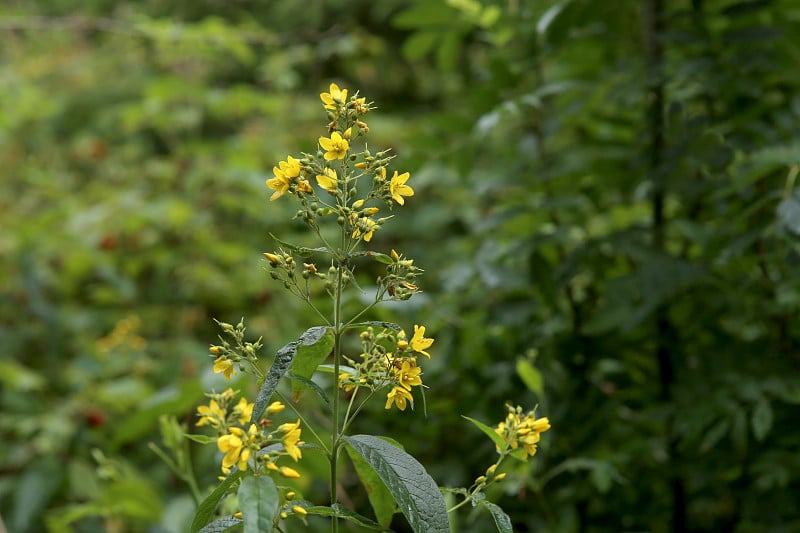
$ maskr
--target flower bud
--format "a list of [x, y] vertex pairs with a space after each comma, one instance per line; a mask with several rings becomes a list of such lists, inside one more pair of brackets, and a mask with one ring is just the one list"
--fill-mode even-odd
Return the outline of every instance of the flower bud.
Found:
[[224, 352], [223, 351], [222, 347], [213, 345], [209, 348], [210, 353], [216, 355], [220, 355]]
[[354, 165], [355, 168], [362, 169], [362, 170], [367, 168], [367, 163], [365, 162], [359, 162]]
[[285, 409], [285, 405], [278, 401], [273, 402], [267, 407], [266, 412], [267, 415], [270, 416], [280, 412]]
[[263, 253], [264, 257], [269, 261], [271, 266], [275, 267], [279, 263], [280, 259], [279, 257], [273, 254], [269, 253]]
[[505, 479], [506, 475], [505, 471], [504, 473], [498, 474], [495, 479], [498, 481]]
[[304, 508], [298, 505], [294, 505], [292, 508], [293, 512], [299, 515], [303, 515], [303, 516], [308, 514], [308, 511]]
[[301, 477], [299, 472], [291, 468], [286, 466], [282, 466], [279, 470], [280, 475], [287, 478], [294, 479]]

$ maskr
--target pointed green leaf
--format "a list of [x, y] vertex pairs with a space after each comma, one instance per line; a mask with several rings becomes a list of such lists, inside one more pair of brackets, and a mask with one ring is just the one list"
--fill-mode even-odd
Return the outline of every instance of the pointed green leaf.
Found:
[[333, 348], [334, 342], [334, 336], [332, 331], [328, 328], [323, 327], [322, 335], [316, 338], [317, 331], [297, 347], [297, 351], [291, 365], [291, 372], [294, 375], [307, 381], [297, 380], [292, 381], [292, 389], [293, 399], [296, 401], [299, 397], [308, 387], [307, 382], [312, 376], [321, 362], [327, 358]]
[[513, 533], [513, 527], [509, 516], [497, 505], [486, 500], [482, 500], [477, 503], [487, 509], [491, 514], [495, 522], [497, 528], [500, 533]]
[[427, 55], [434, 47], [439, 39], [440, 35], [440, 31], [417, 31], [407, 39], [402, 48], [403, 55], [406, 59], [413, 60], [417, 60]]
[[541, 373], [531, 362], [526, 359], [520, 358], [517, 362], [516, 369], [517, 373], [525, 384], [528, 389], [535, 393], [537, 397], [542, 398], [544, 393], [543, 388], [543, 379]]
[[273, 521], [278, 511], [279, 500], [277, 487], [271, 477], [262, 475], [263, 476], [249, 476], [242, 481], [238, 493], [238, 498], [244, 524], [244, 533], [271, 533], [273, 529]]
[[202, 444], [207, 444], [216, 442], [217, 438], [206, 435], [196, 434], [192, 434], [184, 433], [183, 436], [195, 442]]
[[498, 433], [494, 429], [479, 421], [469, 417], [462, 415], [462, 417], [474, 424], [474, 425], [488, 436], [495, 443], [497, 447], [501, 449], [505, 448], [505, 443]]
[[311, 256], [314, 252], [325, 253], [331, 253], [326, 247], [318, 247], [314, 248], [299, 246], [283, 241], [279, 239], [270, 232], [270, 236], [280, 245], [284, 248], [293, 253], [302, 257], [307, 257]]
[[313, 514], [321, 516], [335, 517], [350, 521], [362, 527], [373, 530], [382, 531], [391, 531], [370, 519], [365, 517], [338, 504], [330, 506], [314, 506], [304, 507], [309, 514]]
[[310, 389], [315, 392], [329, 410], [331, 409], [331, 403], [326, 393], [318, 384], [311, 380], [297, 375], [292, 372], [288, 372], [287, 376], [292, 382], [293, 390], [298, 390], [299, 386], [301, 386], [305, 389]]
[[389, 256], [385, 254], [378, 252], [367, 250], [363, 250], [352, 253], [348, 256], [352, 258], [359, 257], [370, 257], [375, 259], [379, 262], [385, 264], [393, 264], [394, 260]]
[[350, 447], [345, 448], [365, 489], [369, 500], [375, 514], [378, 523], [385, 527], [389, 526], [396, 509], [394, 498], [376, 472], [366, 461]]
[[269, 401], [279, 382], [289, 368], [296, 355], [299, 346], [312, 346], [318, 342], [325, 334], [329, 329], [324, 326], [316, 326], [308, 329], [297, 341], [292, 341], [279, 350], [276, 355], [273, 364], [268, 373], [256, 397], [252, 414], [250, 424], [258, 423], [258, 422], [267, 406]]
[[214, 515], [219, 502], [235, 482], [243, 476], [244, 472], [236, 471], [227, 476], [223, 482], [199, 505], [197, 512], [192, 522], [190, 529], [191, 533], [198, 533], [209, 521]]
[[387, 329], [391, 329], [395, 331], [400, 331], [404, 328], [398, 324], [392, 322], [382, 321], [367, 321], [351, 325], [351, 327], [373, 326]]
[[[346, 365], [340, 365], [339, 369], [340, 373], [347, 373], [354, 376], [358, 375], [358, 371], [354, 368]], [[333, 373], [335, 368], [333, 364], [322, 364], [318, 366], [318, 370], [328, 373]]]
[[436, 484], [417, 460], [404, 451], [377, 437], [368, 435], [357, 435], [343, 438], [375, 471], [391, 493], [401, 511], [405, 516], [415, 533], [449, 533], [450, 529], [445, 501]]
[[222, 533], [242, 523], [242, 519], [230, 515], [218, 519], [210, 523], [201, 529], [198, 533]]

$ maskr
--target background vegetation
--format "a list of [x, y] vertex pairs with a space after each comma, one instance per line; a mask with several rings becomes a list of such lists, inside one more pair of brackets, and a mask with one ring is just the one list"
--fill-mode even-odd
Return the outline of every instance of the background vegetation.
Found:
[[[261, 252], [274, 249], [268, 231], [294, 241], [303, 239], [288, 202], [269, 203], [264, 181], [279, 158], [313, 148], [322, 120], [318, 95], [332, 81], [361, 92], [380, 106], [369, 122], [373, 144], [393, 146], [417, 193], [399, 222], [376, 237], [380, 247], [401, 249], [427, 271], [416, 305], [380, 311], [395, 320], [424, 322], [437, 340], [425, 375], [428, 415], [385, 413], [377, 404], [363, 430], [397, 437], [443, 485], [467, 484], [491, 462], [492, 445], [458, 415], [497, 422], [505, 415], [504, 401], [539, 406], [553, 426], [534, 462], [510, 472], [505, 494], [495, 494], [520, 531], [796, 531], [800, 526], [800, 435], [796, 421], [800, 390], [797, 313], [800, 307], [800, 197], [794, 185], [800, 166], [800, 7], [792, 0], [535, 0], [123, 1], [10, 0], [0, 6], [0, 439], [0, 514], [10, 531], [183, 531], [195, 509], [189, 490], [146, 444], [162, 443], [158, 419], [165, 414], [191, 425], [204, 391], [225, 386], [211, 372], [206, 347], [217, 338], [212, 318], [234, 323], [243, 315], [253, 336], [263, 335], [267, 355], [306, 329], [314, 319], [273, 284], [260, 266]], [[214, 485], [217, 473], [213, 447], [191, 445], [191, 455], [201, 491]], [[310, 463], [302, 491], [323, 494]], [[484, 517], [462, 522], [458, 531], [487, 531]], [[364, 506], [363, 496], [344, 480], [355, 506]]]

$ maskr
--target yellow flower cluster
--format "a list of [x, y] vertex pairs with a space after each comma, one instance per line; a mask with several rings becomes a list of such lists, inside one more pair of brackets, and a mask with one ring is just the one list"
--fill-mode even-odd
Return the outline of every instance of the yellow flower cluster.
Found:
[[[369, 128], [361, 118], [372, 109], [371, 104], [357, 94], [350, 96], [348, 90], [331, 83], [328, 92], [320, 93], [320, 99], [329, 118], [328, 135], [318, 137], [318, 149], [315, 154], [306, 154], [296, 158], [290, 155], [273, 168], [273, 177], [266, 180], [267, 187], [274, 191], [269, 200], [273, 201], [288, 193], [297, 197], [302, 207], [297, 215], [314, 228], [318, 217], [330, 215], [337, 217], [340, 225], [345, 226], [354, 242], [369, 242], [386, 218], [379, 219], [373, 218], [379, 211], [378, 207], [364, 205], [371, 200], [382, 200], [390, 209], [395, 205], [404, 206], [406, 198], [414, 196], [414, 190], [407, 183], [410, 177], [410, 173], [394, 171], [392, 176], [387, 179], [387, 165], [392, 158], [386, 150], [373, 155], [366, 147], [360, 151], [354, 149], [355, 139], [368, 133]], [[363, 192], [365, 188], [356, 187], [356, 183], [361, 177], [372, 178], [369, 191], [362, 198], [356, 199], [357, 191]], [[321, 195], [311, 186], [312, 177], [321, 191], [325, 191], [329, 196]]]
[[521, 407], [514, 408], [509, 406], [509, 412], [505, 420], [499, 423], [495, 431], [503, 440], [506, 445], [506, 450], [497, 449], [501, 454], [508, 449], [513, 450], [520, 449], [524, 451], [524, 458], [531, 457], [537, 453], [537, 444], [540, 440], [540, 434], [550, 429], [549, 419], [545, 417], [536, 419], [534, 411], [530, 411], [523, 416]]
[[[300, 419], [295, 422], [282, 424], [270, 433], [265, 433], [254, 423], [245, 428], [252, 415], [254, 404], [241, 397], [236, 405], [232, 405], [235, 394], [231, 388], [220, 394], [209, 394], [210, 400], [208, 405], [199, 406], [197, 410], [199, 418], [196, 426], [209, 426], [217, 430], [217, 447], [223, 455], [221, 467], [224, 474], [229, 474], [233, 465], [242, 470], [247, 470], [253, 458], [257, 467], [263, 466], [269, 470], [274, 470], [286, 477], [300, 477], [296, 471], [288, 467], [278, 467], [275, 463], [280, 456], [287, 455], [297, 462], [302, 457]], [[284, 410], [286, 406], [278, 400], [270, 404], [265, 411], [266, 416], [272, 416]], [[283, 451], [274, 451], [267, 454], [257, 455], [261, 449], [273, 443], [283, 444]], [[268, 428], [271, 423], [269, 419], [263, 419], [261, 425]]]

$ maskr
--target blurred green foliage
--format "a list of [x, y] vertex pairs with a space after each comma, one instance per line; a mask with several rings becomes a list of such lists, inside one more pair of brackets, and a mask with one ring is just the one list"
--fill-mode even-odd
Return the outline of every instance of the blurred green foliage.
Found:
[[[206, 348], [216, 337], [212, 318], [234, 322], [244, 315], [269, 354], [307, 328], [314, 318], [273, 285], [260, 267], [261, 252], [272, 248], [268, 231], [299, 243], [303, 225], [287, 223], [289, 203], [269, 202], [264, 182], [275, 162], [319, 136], [319, 92], [332, 80], [370, 97], [379, 107], [369, 124], [376, 144], [393, 146], [416, 188], [402, 227], [380, 232], [381, 245], [401, 250], [427, 271], [417, 305], [379, 311], [410, 322], [422, 316], [438, 343], [426, 372], [428, 416], [386, 415], [377, 404], [363, 432], [398, 436], [442, 485], [467, 485], [488, 463], [492, 445], [458, 415], [495, 422], [503, 417], [505, 402], [537, 404], [553, 424], [535, 461], [509, 473], [508, 495], [497, 495], [519, 531], [792, 531], [800, 527], [797, 408], [800, 398], [798, 346], [800, 198], [794, 187], [800, 163], [799, 7], [791, 0], [570, 0], [200, 1], [86, 2], [10, 0], [0, 5], [0, 318], [0, 513], [9, 531], [184, 531], [195, 510], [190, 490], [146, 445], [160, 440], [158, 417], [172, 414], [188, 427], [204, 390], [225, 387], [211, 372]], [[190, 446], [201, 491], [216, 484], [214, 449]], [[459, 531], [487, 531], [489, 516], [458, 525]], [[366, 509], [353, 478], [344, 488]]]

